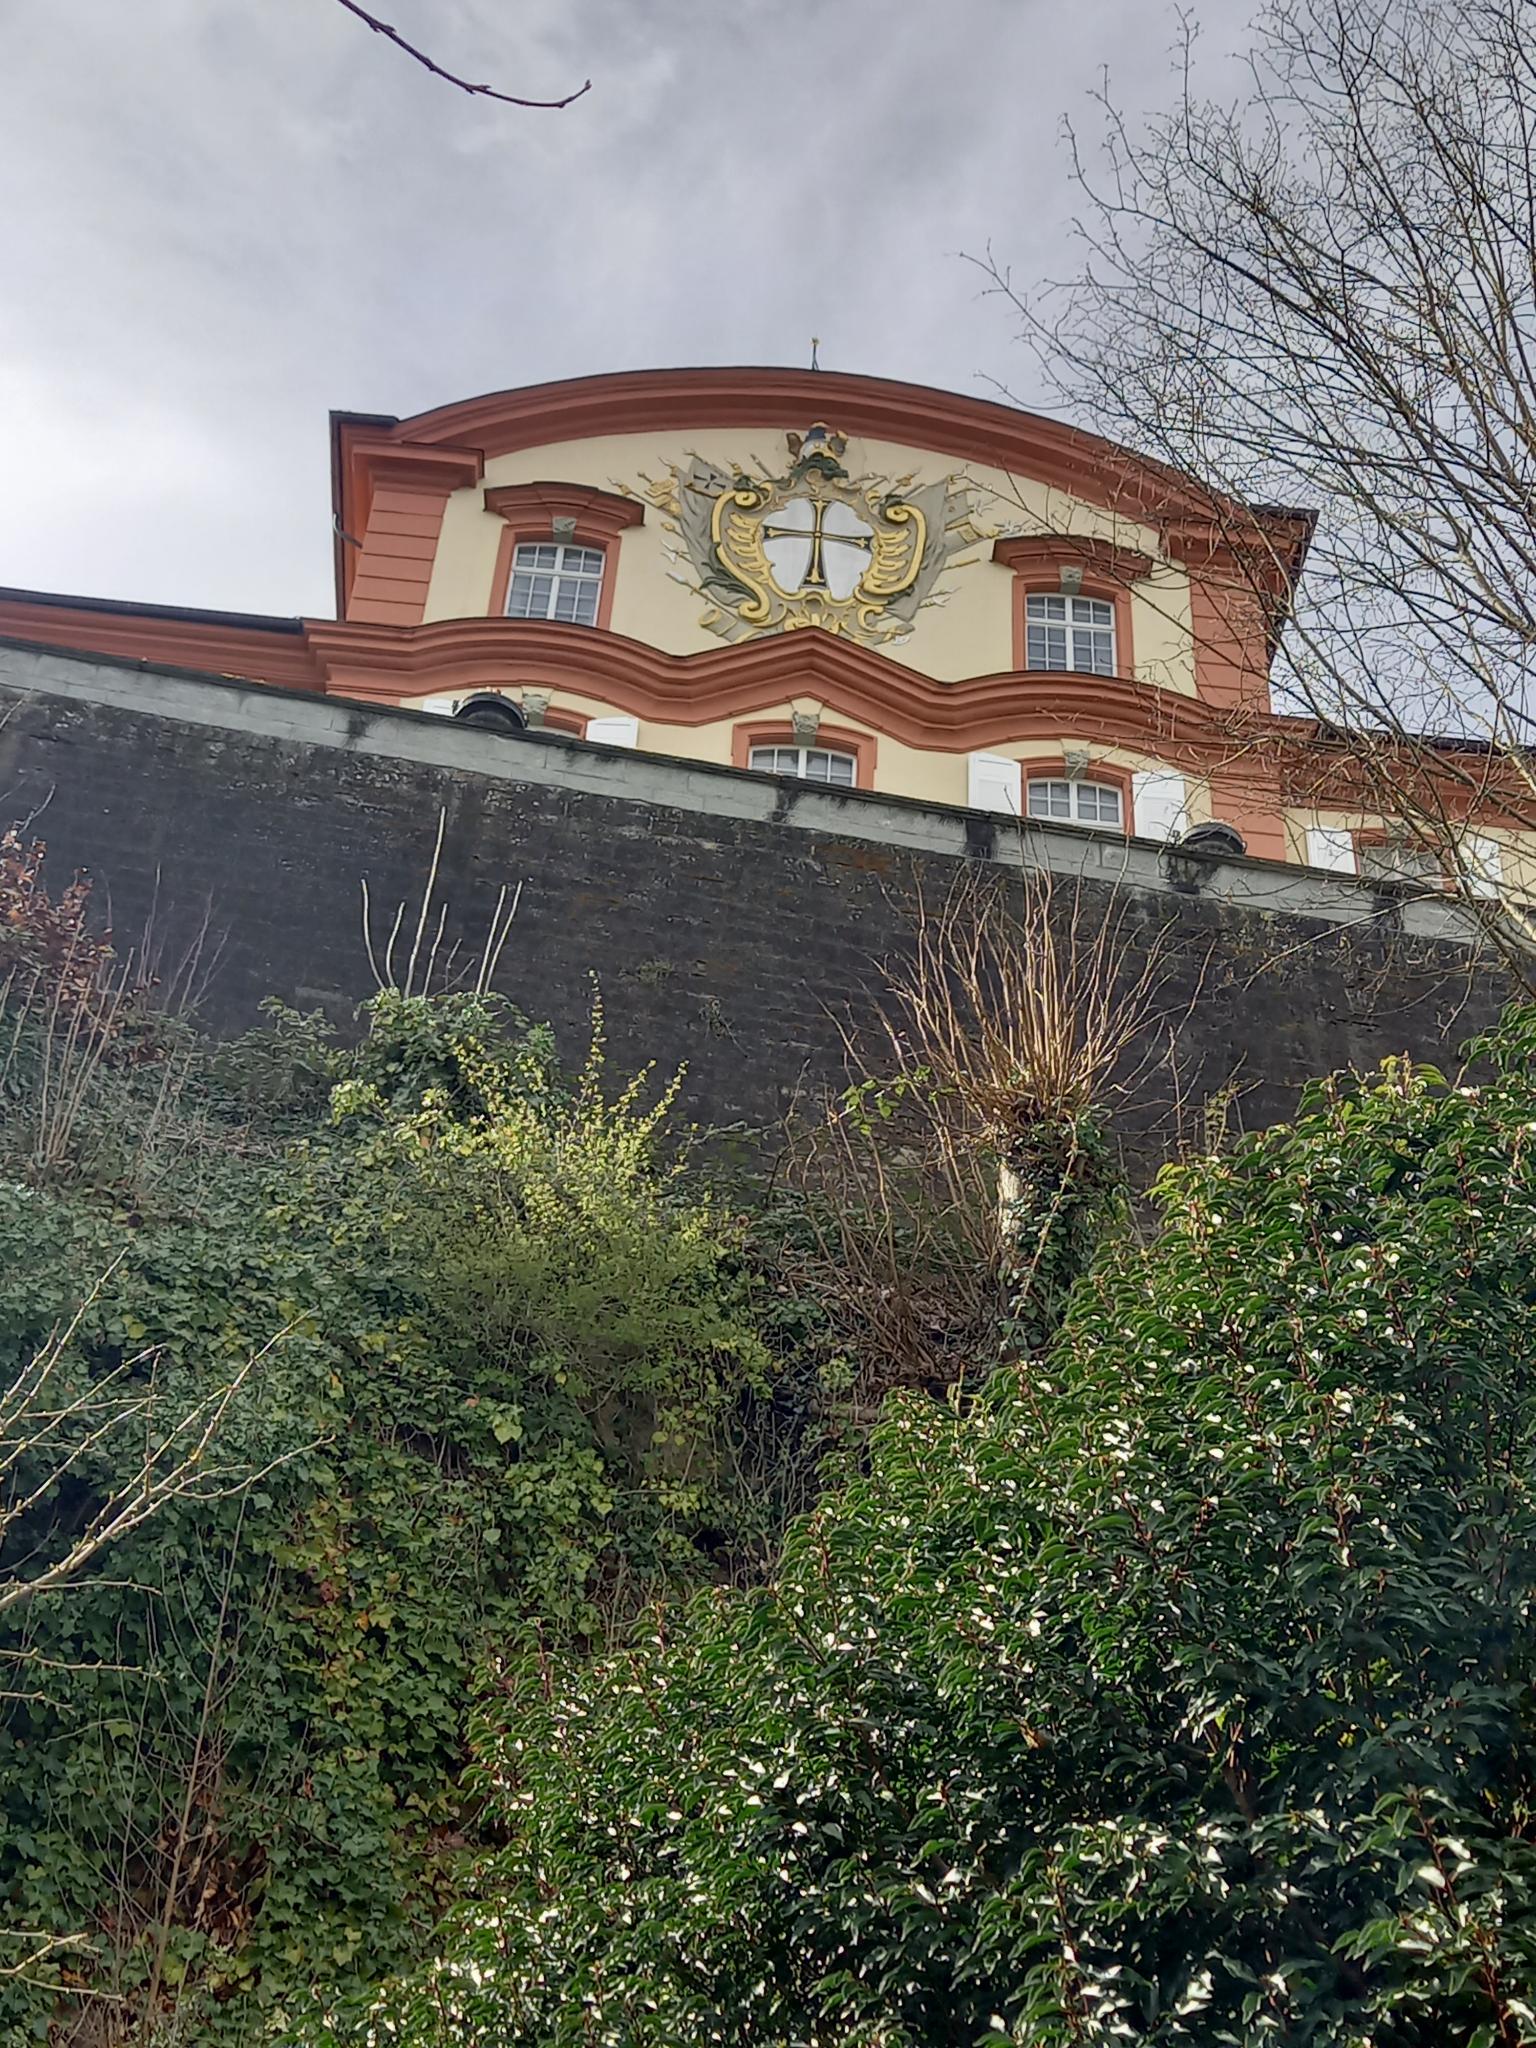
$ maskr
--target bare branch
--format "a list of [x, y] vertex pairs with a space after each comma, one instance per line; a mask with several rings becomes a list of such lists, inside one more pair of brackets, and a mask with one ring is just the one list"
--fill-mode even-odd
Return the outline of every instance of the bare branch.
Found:
[[[22, 1525], [72, 1469], [106, 1444], [121, 1441], [130, 1426], [143, 1431], [143, 1445], [132, 1473], [109, 1493], [56, 1557], [31, 1573], [11, 1564], [0, 1575], [0, 1614], [74, 1582], [103, 1551], [143, 1525], [175, 1498], [219, 1498], [244, 1491], [256, 1474], [210, 1467], [209, 1454], [220, 1426], [251, 1373], [290, 1333], [283, 1329], [213, 1392], [166, 1417], [154, 1383], [126, 1394], [113, 1391], [128, 1367], [119, 1368], [82, 1394], [53, 1407], [50, 1388], [81, 1318], [108, 1276], [102, 1276], [74, 1318], [0, 1393], [0, 1482], [30, 1463], [40, 1466], [38, 1476], [20, 1485], [0, 1485], [0, 1537]], [[72, 1425], [69, 1442], [59, 1440], [67, 1425]]]
[[[1076, 277], [1029, 297], [988, 257], [992, 287], [1009, 300], [1065, 403], [1189, 480], [1238, 583], [1282, 633], [1274, 677], [1283, 704], [1302, 713], [1232, 732], [1285, 810], [1351, 831], [1398, 833], [1530, 983], [1536, 979], [1536, 88], [1525, 0], [1270, 0], [1255, 29], [1246, 97], [1236, 103], [1201, 98], [1188, 33], [1174, 111], [1135, 130], [1104, 93], [1098, 154], [1069, 137], [1087, 212], [1077, 226], [1085, 258]], [[1283, 617], [1274, 602], [1287, 583], [1280, 532], [1257, 507], [1316, 508], [1305, 578]], [[1488, 847], [1502, 850], [1499, 888], [1488, 887]]]
[[551, 100], [534, 99], [500, 92], [483, 83], [472, 83], [449, 72], [409, 42], [392, 26], [375, 17], [355, 0], [339, 0], [339, 4], [365, 24], [370, 30], [383, 36], [430, 73], [469, 95], [487, 98], [527, 109], [556, 110], [567, 107], [591, 89], [590, 77], [578, 88], [564, 97]]

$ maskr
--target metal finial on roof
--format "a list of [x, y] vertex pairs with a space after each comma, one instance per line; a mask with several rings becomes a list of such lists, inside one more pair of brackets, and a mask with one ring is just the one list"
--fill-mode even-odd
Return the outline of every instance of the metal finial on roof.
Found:
[[810, 370], [819, 372], [820, 366], [818, 358], [819, 342], [819, 337], [812, 336], [811, 341], [811, 351]]

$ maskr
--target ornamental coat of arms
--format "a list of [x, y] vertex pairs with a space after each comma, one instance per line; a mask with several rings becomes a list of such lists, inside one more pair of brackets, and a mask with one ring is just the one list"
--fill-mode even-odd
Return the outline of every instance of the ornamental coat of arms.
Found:
[[852, 479], [841, 463], [847, 438], [820, 424], [786, 437], [791, 466], [779, 478], [730, 473], [696, 455], [646, 487], [678, 543], [677, 556], [710, 606], [701, 623], [730, 641], [809, 626], [876, 644], [908, 634], [944, 567], [960, 549], [984, 537], [973, 519], [973, 493], [952, 477], [918, 488], [913, 477]]

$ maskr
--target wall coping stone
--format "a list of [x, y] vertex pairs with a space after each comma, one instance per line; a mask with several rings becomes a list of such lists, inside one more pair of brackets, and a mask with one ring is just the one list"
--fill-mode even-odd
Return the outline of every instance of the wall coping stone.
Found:
[[1242, 911], [1284, 915], [1335, 926], [1374, 927], [1426, 941], [1474, 945], [1482, 936], [1476, 918], [1452, 900], [1406, 894], [1353, 877], [1248, 857], [1178, 858], [1153, 841], [1114, 837], [870, 791], [845, 790], [682, 758], [588, 742], [545, 728], [504, 735], [462, 726], [436, 714], [293, 690], [135, 659], [70, 652], [0, 636], [0, 688], [20, 699], [66, 699], [235, 734], [402, 761], [455, 774], [563, 790], [724, 820], [777, 824], [788, 832], [861, 842], [1020, 870], [1035, 867], [1164, 896], [1191, 894]]

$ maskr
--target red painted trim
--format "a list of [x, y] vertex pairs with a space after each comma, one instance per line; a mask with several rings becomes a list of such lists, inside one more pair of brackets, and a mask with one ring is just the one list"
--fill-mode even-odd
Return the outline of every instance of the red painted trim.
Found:
[[644, 522], [645, 506], [635, 499], [581, 484], [548, 481], [486, 488], [484, 495], [485, 509], [530, 531], [542, 522], [544, 538], [549, 538], [555, 518], [566, 517], [575, 519], [577, 539], [604, 546], [626, 530]]
[[994, 545], [992, 559], [1004, 566], [1042, 579], [1035, 587], [1058, 587], [1054, 577], [1062, 567], [1079, 567], [1097, 580], [1127, 587], [1152, 575], [1156, 565], [1151, 556], [1092, 537], [1060, 534], [1001, 537]]
[[[1287, 858], [1280, 808], [1381, 809], [1361, 764], [1310, 720], [1232, 710], [1143, 684], [1095, 677], [1000, 674], [942, 684], [857, 643], [809, 630], [674, 657], [610, 631], [497, 618], [440, 621], [404, 629], [385, 624], [249, 618], [13, 592], [0, 595], [0, 639], [374, 702], [409, 705], [426, 694], [531, 689], [583, 693], [636, 717], [685, 726], [760, 718], [764, 708], [805, 694], [903, 744], [935, 752], [1040, 750], [1038, 763], [1058, 760], [1063, 732], [1095, 745], [1121, 747], [1209, 780], [1214, 814], [1238, 826], [1256, 856]], [[1423, 803], [1484, 824], [1529, 832], [1533, 813], [1517, 770], [1505, 759], [1444, 747], [1442, 773], [1434, 754], [1410, 743], [1390, 771], [1410, 793], [1422, 781]]]
[[372, 573], [377, 514], [403, 515], [419, 534], [431, 538], [434, 552], [448, 495], [456, 489], [477, 483], [484, 469], [479, 449], [447, 446], [421, 447], [380, 429], [380, 422], [346, 422], [333, 415], [333, 431], [338, 435], [335, 471], [341, 496], [335, 512], [341, 537], [339, 607], [342, 616], [374, 616], [376, 599], [403, 605], [421, 618], [432, 559], [427, 557], [426, 578], [410, 578], [406, 589], [392, 600], [382, 588], [359, 592], [359, 580], [380, 582]]
[[525, 686], [559, 692], [580, 691], [640, 717], [689, 726], [751, 716], [765, 705], [808, 694], [906, 744], [947, 752], [1055, 740], [1066, 730], [1102, 744], [1128, 744], [1168, 761], [1208, 762], [1237, 748], [1230, 721], [1195, 699], [1149, 686], [1078, 675], [1025, 677], [1013, 672], [942, 684], [871, 649], [810, 629], [677, 657], [611, 631], [495, 617], [435, 621], [409, 628], [359, 621], [304, 621], [303, 634], [269, 634], [227, 625], [0, 598], [0, 635], [83, 652], [98, 652], [389, 703], [430, 694]]
[[[513, 524], [506, 523], [500, 535], [487, 608], [489, 617], [501, 617], [505, 615], [509, 593], [513, 557], [517, 544], [530, 536], [519, 532]], [[604, 591], [609, 581], [608, 565], [605, 557], [603, 580]], [[603, 592], [600, 592], [599, 605], [601, 611]]]
[[1289, 609], [1295, 574], [1289, 564], [1303, 556], [1316, 520], [1308, 513], [1265, 515], [1265, 524], [1245, 530], [1214, 517], [1189, 517], [1164, 523], [1163, 538], [1171, 556], [1183, 563], [1188, 575], [1197, 692], [1211, 703], [1235, 710], [1268, 710], [1268, 674], [1281, 625]]
[[172, 618], [151, 607], [136, 615], [128, 606], [109, 611], [19, 598], [0, 598], [0, 636], [64, 650], [174, 666], [301, 690], [320, 691], [326, 687], [311, 644], [303, 632], [275, 632], [192, 618]]
[[308, 621], [310, 641], [329, 688], [341, 694], [394, 702], [437, 691], [525, 685], [562, 692], [580, 691], [644, 719], [692, 726], [750, 716], [764, 706], [807, 695], [908, 745], [947, 752], [1060, 738], [1065, 730], [1102, 745], [1129, 745], [1158, 759], [1204, 763], [1233, 750], [1230, 722], [1194, 698], [1140, 684], [1081, 675], [1025, 677], [1013, 671], [951, 683], [936, 682], [874, 650], [812, 628], [678, 657], [615, 633], [549, 622], [499, 619], [438, 620], [409, 630]]
[[[716, 428], [780, 430], [826, 418], [847, 435], [890, 441], [1032, 478], [1132, 519], [1167, 527], [1211, 522], [1211, 500], [1186, 478], [1102, 438], [1016, 408], [920, 386], [852, 374], [759, 367], [635, 371], [556, 382], [473, 397], [381, 428], [378, 423], [333, 414], [338, 517], [350, 532], [358, 480], [352, 449], [362, 443], [478, 451], [484, 457], [599, 436]], [[1222, 509], [1238, 527], [1260, 521], [1296, 574], [1309, 530], [1299, 515], [1255, 513], [1234, 505]]]
[[565, 707], [555, 707], [545, 710], [542, 722], [544, 728], [558, 731], [580, 738], [586, 735], [587, 717], [583, 714]]
[[772, 745], [821, 748], [853, 756], [855, 763], [855, 788], [873, 789], [878, 743], [876, 736], [819, 722], [816, 737], [808, 742], [795, 737], [792, 724], [781, 719], [771, 722], [738, 725], [732, 731], [732, 765], [748, 770], [750, 752], [755, 747]]
[[1266, 775], [1261, 767], [1245, 771], [1241, 765], [1223, 767], [1218, 759], [1207, 770], [1212, 818], [1229, 823], [1241, 833], [1248, 853], [1257, 858], [1283, 861], [1289, 858], [1287, 834], [1272, 763]]
[[1312, 721], [1288, 716], [1274, 720], [1274, 747], [1283, 799], [1291, 807], [1329, 811], [1357, 811], [1380, 816], [1389, 809], [1388, 796], [1395, 791], [1408, 808], [1461, 823], [1477, 822], [1527, 834], [1536, 828], [1536, 805], [1520, 765], [1501, 753], [1458, 752], [1452, 747], [1434, 748], [1409, 742], [1395, 747], [1385, 737], [1373, 746], [1375, 773], [1347, 742], [1334, 741]]

